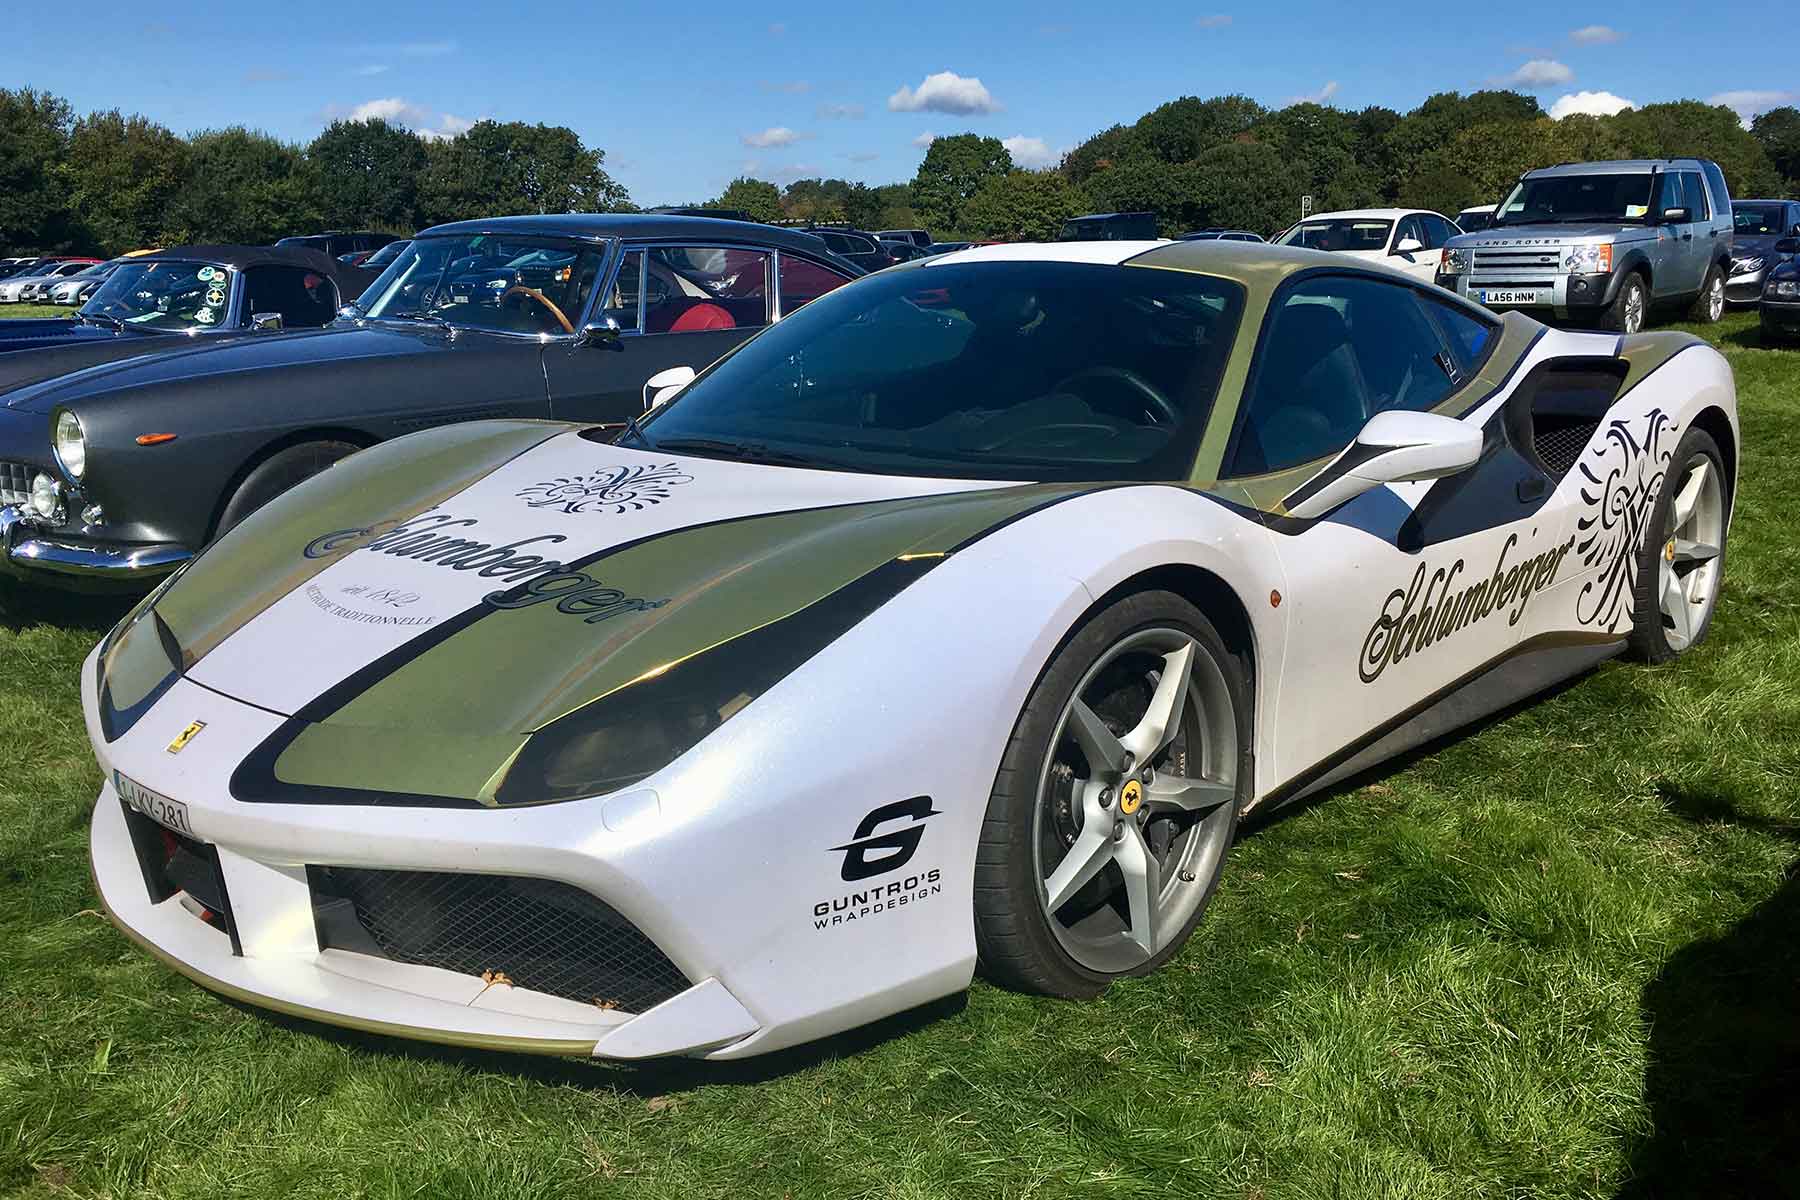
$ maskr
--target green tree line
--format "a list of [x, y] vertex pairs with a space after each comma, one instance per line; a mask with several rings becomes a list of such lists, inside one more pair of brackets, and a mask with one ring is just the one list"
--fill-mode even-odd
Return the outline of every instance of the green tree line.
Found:
[[67, 102], [44, 92], [0, 89], [0, 246], [9, 251], [68, 251], [114, 254], [140, 247], [197, 242], [266, 243], [280, 237], [332, 228], [385, 230], [404, 234], [438, 222], [511, 213], [630, 210], [628, 192], [605, 172], [603, 150], [588, 147], [567, 127], [484, 120], [454, 137], [430, 140], [379, 119], [334, 122], [307, 145], [291, 144], [239, 126], [181, 136], [141, 116], [108, 111], [75, 116]]

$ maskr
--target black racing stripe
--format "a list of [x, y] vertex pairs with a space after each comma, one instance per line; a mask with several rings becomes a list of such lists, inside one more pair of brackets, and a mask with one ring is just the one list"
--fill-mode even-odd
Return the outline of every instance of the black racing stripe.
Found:
[[1307, 500], [1335, 481], [1364, 463], [1389, 451], [1407, 448], [1411, 446], [1378, 446], [1355, 441], [1312, 478], [1279, 502], [1283, 508], [1291, 508]]

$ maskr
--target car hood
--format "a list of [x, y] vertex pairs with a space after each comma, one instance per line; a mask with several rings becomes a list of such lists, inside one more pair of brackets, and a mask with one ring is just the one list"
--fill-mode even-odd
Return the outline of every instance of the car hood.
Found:
[[[88, 402], [140, 388], [179, 381], [185, 384], [215, 377], [282, 371], [315, 363], [429, 354], [449, 347], [449, 339], [434, 327], [369, 326], [356, 328], [330, 328], [229, 338], [216, 335], [184, 339], [179, 346], [151, 345], [149, 351], [18, 387], [0, 395], [0, 403], [43, 413], [77, 401]], [[459, 337], [470, 338], [484, 335], [464, 332]]]
[[11, 406], [9, 394], [25, 387], [91, 367], [152, 353], [164, 352], [189, 344], [185, 338], [178, 342], [170, 335], [119, 334], [89, 326], [78, 326], [87, 333], [19, 341], [0, 340], [0, 405]]
[[383, 788], [477, 799], [534, 732], [582, 706], [617, 697], [679, 665], [737, 662], [746, 704], [760, 691], [742, 655], [712, 653], [793, 617], [807, 625], [820, 648], [920, 575], [1011, 518], [1095, 485], [1019, 485], [783, 468], [622, 448], [560, 424], [482, 421], [414, 435], [358, 454], [265, 507], [193, 563], [154, 605], [160, 637], [129, 634], [106, 661], [124, 672], [114, 703], [124, 709], [168, 669], [165, 646], [193, 682], [293, 719], [274, 772], [289, 784]]
[[1733, 238], [1732, 244], [1733, 258], [1741, 258], [1753, 256], [1768, 258], [1774, 257], [1774, 245], [1779, 238], [1775, 235], [1752, 235], [1736, 234]]
[[1446, 244], [1455, 247], [1522, 247], [1610, 242], [1615, 243], [1655, 238], [1655, 229], [1645, 226], [1616, 222], [1577, 223], [1510, 226], [1458, 235]]

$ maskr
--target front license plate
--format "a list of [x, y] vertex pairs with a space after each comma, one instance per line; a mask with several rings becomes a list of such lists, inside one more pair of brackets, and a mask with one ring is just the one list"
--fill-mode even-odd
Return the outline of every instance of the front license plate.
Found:
[[147, 788], [116, 770], [114, 774], [115, 790], [128, 806], [166, 828], [190, 838], [194, 838], [187, 805]]
[[1488, 305], [1539, 305], [1549, 303], [1549, 295], [1545, 290], [1523, 289], [1490, 289], [1478, 291], [1479, 302]]

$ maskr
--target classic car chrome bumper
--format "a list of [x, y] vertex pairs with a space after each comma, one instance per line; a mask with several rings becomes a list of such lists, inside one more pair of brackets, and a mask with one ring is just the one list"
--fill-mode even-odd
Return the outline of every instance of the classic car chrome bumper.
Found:
[[38, 521], [15, 506], [0, 507], [0, 572], [24, 579], [40, 578], [47, 574], [93, 579], [150, 580], [173, 571], [192, 556], [186, 548], [172, 544], [112, 544], [78, 541], [51, 535]]

